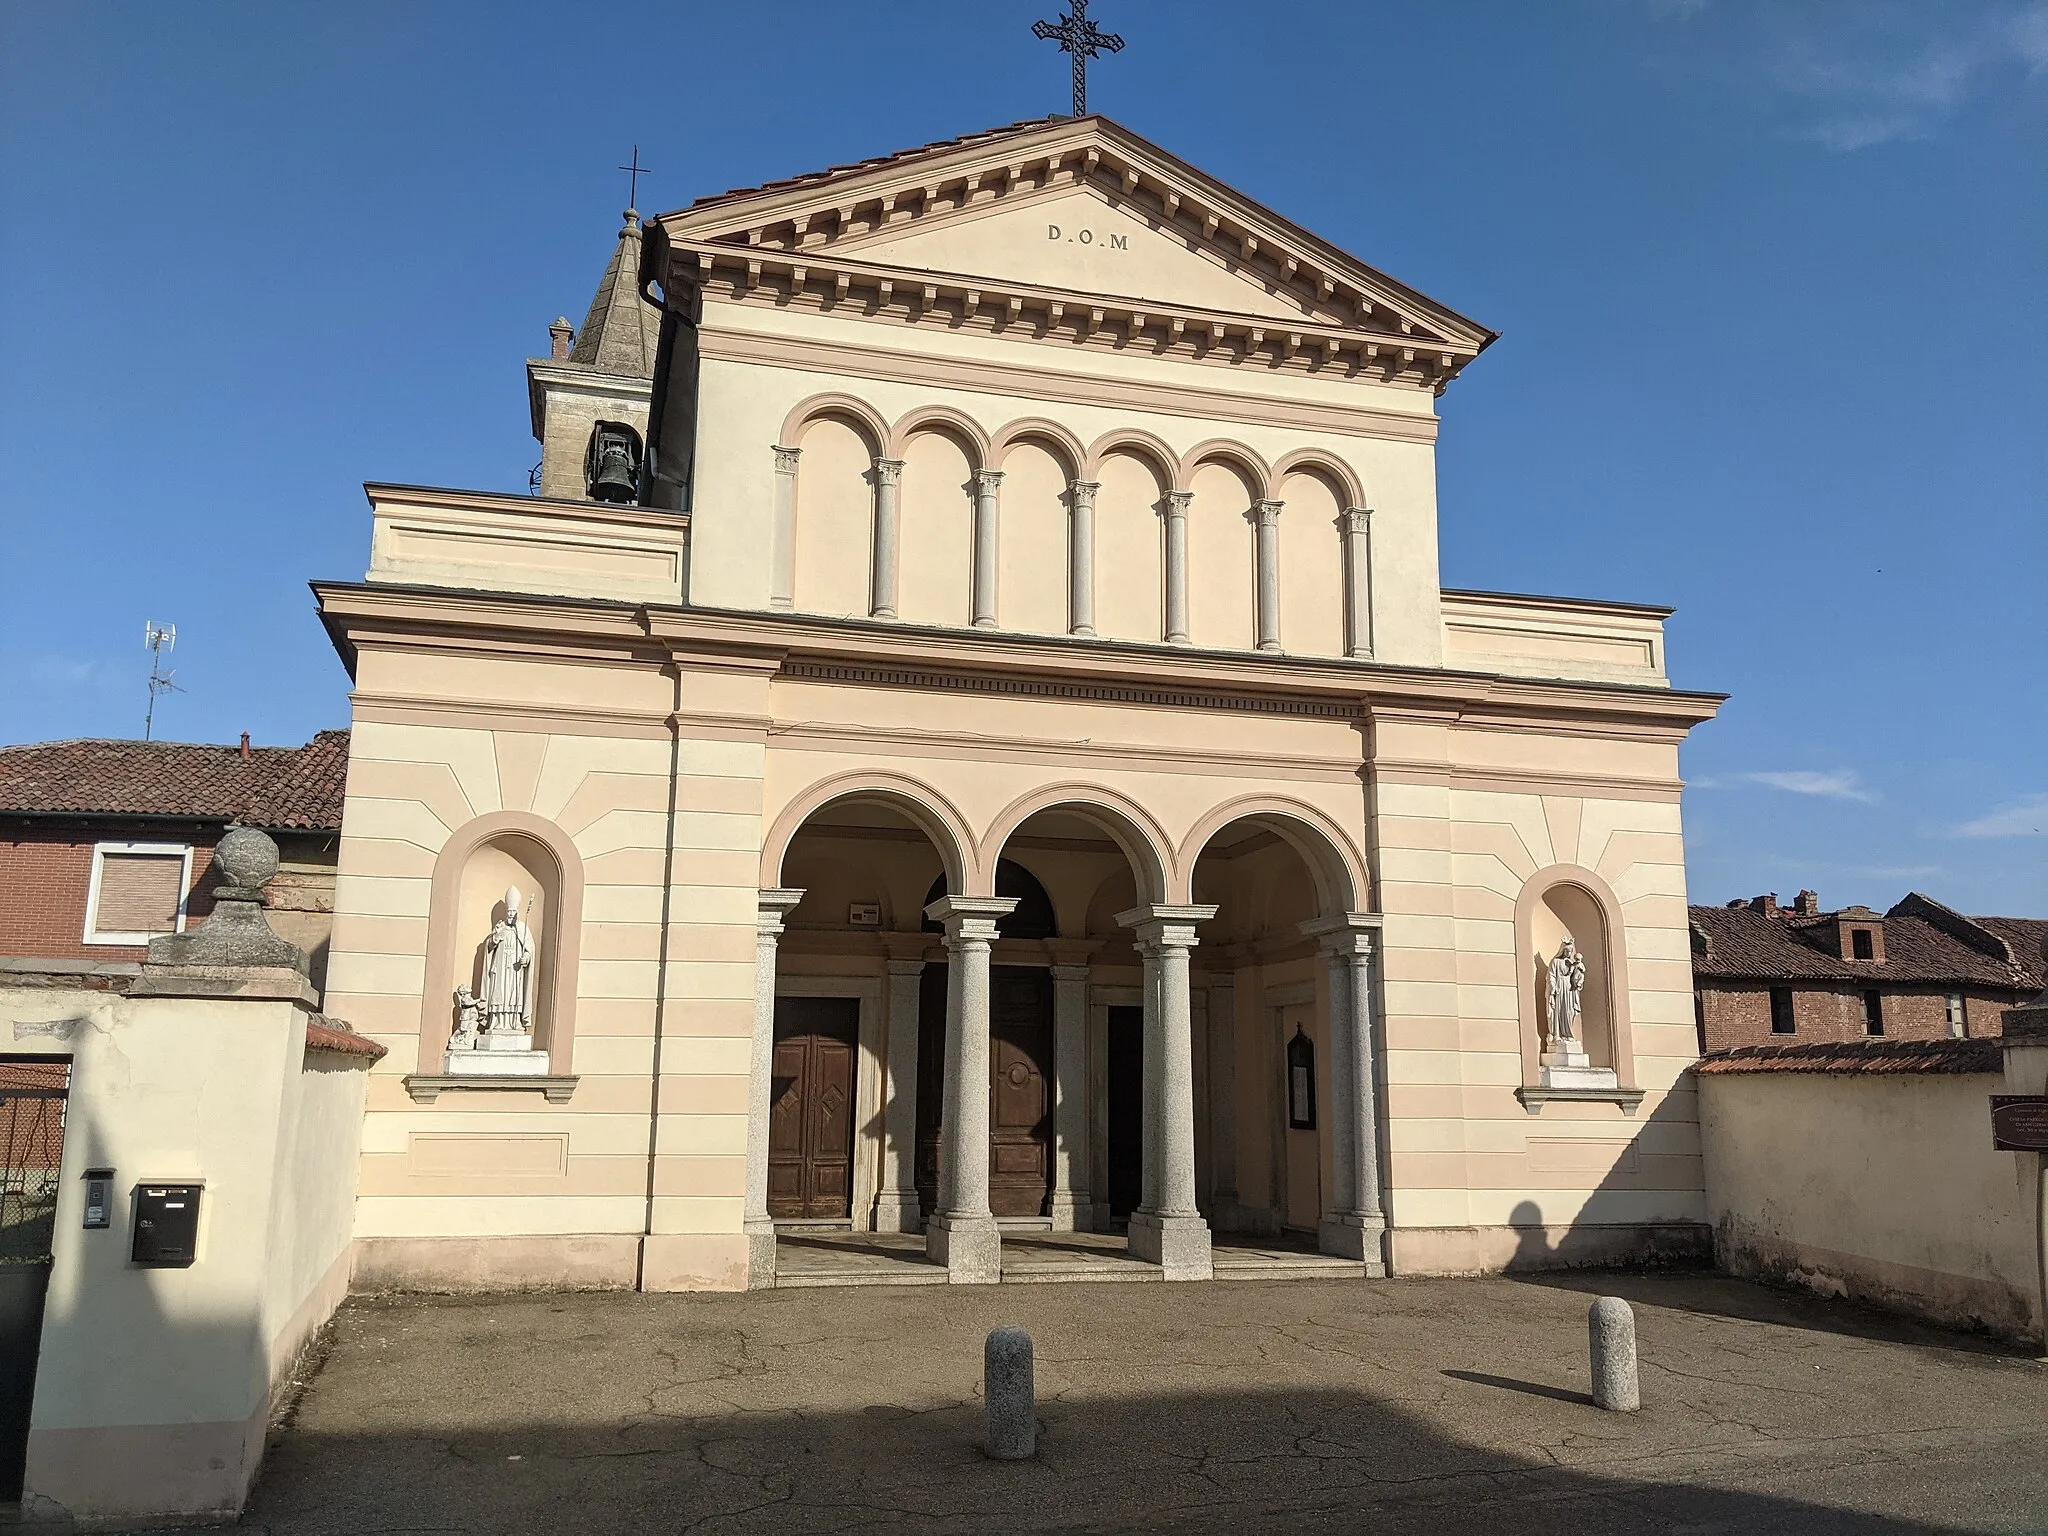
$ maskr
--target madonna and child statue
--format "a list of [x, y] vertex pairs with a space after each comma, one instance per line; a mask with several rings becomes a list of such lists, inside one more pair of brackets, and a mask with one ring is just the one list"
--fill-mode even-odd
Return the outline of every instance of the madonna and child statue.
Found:
[[522, 897], [515, 887], [504, 893], [502, 912], [478, 948], [479, 991], [460, 985], [454, 994], [455, 1014], [444, 1067], [449, 1075], [547, 1075], [548, 1053], [534, 1048], [535, 965], [538, 952], [529, 918], [522, 915]]
[[1616, 1075], [1612, 1069], [1593, 1066], [1585, 1047], [1581, 1025], [1582, 1001], [1587, 980], [1587, 965], [1569, 933], [1543, 971], [1545, 1047], [1541, 1055], [1542, 1086], [1562, 1088], [1609, 1088], [1615, 1085]]

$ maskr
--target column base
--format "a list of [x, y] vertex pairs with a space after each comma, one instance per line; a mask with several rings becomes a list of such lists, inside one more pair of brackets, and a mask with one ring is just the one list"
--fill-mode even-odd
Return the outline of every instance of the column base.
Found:
[[878, 1194], [875, 1208], [874, 1231], [890, 1233], [914, 1233], [922, 1230], [924, 1224], [921, 1200], [914, 1188], [907, 1190], [883, 1190]]
[[1001, 1234], [993, 1216], [951, 1217], [942, 1214], [931, 1217], [926, 1224], [926, 1255], [932, 1262], [946, 1266], [950, 1283], [971, 1284], [994, 1284], [1001, 1279]]
[[1324, 1254], [1363, 1262], [1370, 1277], [1381, 1278], [1386, 1277], [1386, 1228], [1383, 1218], [1358, 1216], [1334, 1216], [1323, 1218], [1318, 1227], [1318, 1250]]
[[744, 1225], [747, 1250], [747, 1268], [746, 1289], [751, 1290], [774, 1288], [776, 1281], [776, 1262], [777, 1242], [772, 1220], [766, 1223], [750, 1221]]
[[1051, 1197], [1049, 1212], [1053, 1231], [1090, 1231], [1096, 1229], [1095, 1215], [1096, 1209], [1087, 1192], [1055, 1189]]
[[1166, 1280], [1206, 1280], [1214, 1277], [1209, 1227], [1200, 1216], [1163, 1216], [1139, 1211], [1130, 1217], [1127, 1239], [1128, 1250], [1135, 1258], [1160, 1265]]

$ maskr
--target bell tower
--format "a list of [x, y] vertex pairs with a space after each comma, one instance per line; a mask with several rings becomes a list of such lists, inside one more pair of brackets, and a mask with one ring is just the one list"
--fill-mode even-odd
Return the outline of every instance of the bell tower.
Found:
[[637, 288], [643, 230], [637, 209], [627, 208], [612, 256], [579, 330], [560, 317], [550, 328], [550, 356], [526, 362], [533, 436], [542, 444], [539, 494], [552, 499], [627, 502], [637, 501], [646, 470], [644, 444], [660, 326], [660, 310], [641, 299]]

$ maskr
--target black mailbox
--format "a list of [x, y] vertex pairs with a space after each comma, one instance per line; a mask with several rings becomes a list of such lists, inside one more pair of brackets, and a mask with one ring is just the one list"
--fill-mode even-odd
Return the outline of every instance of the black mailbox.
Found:
[[135, 1190], [135, 1226], [131, 1257], [135, 1264], [156, 1267], [188, 1267], [195, 1261], [202, 1184], [143, 1184]]

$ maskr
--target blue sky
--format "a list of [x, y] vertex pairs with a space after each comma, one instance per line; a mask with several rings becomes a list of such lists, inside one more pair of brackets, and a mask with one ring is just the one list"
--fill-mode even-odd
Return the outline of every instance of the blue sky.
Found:
[[[2048, 432], [2048, 0], [1552, 0], [1392, 5], [1383, 0], [1096, 0], [1095, 17], [1130, 43], [1093, 72], [1090, 104], [1505, 336], [1441, 401], [1442, 576], [1448, 585], [1667, 601], [1675, 681], [1735, 697], [1685, 748], [1691, 895], [1701, 902], [1815, 885], [1826, 902], [1886, 904], [1912, 886], [1971, 911], [2048, 914]], [[642, 146], [643, 209], [1065, 107], [1065, 60], [1027, 30], [1053, 0], [611, 4], [0, 4], [0, 740], [140, 732], [147, 618], [177, 622], [177, 693], [160, 706], [159, 735], [285, 743], [346, 720], [346, 679], [313, 615], [306, 579], [360, 576], [367, 554], [366, 478], [521, 490], [533, 460], [521, 367], [559, 311], [580, 319], [616, 230], [629, 148]]]

